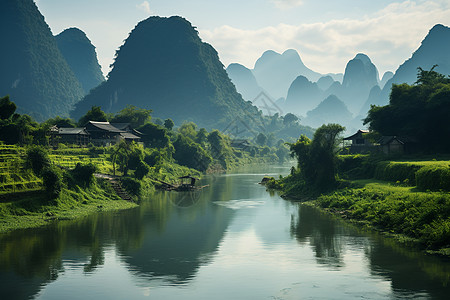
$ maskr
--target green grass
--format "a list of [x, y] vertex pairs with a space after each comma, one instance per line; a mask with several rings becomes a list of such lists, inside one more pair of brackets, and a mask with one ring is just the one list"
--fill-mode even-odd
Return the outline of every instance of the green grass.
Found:
[[450, 247], [450, 194], [445, 192], [423, 192], [414, 187], [397, 186], [387, 182], [372, 180], [359, 180], [354, 182], [355, 187], [339, 190], [332, 193], [320, 196], [316, 201], [319, 206], [334, 211], [351, 219], [358, 220], [387, 232], [404, 235], [418, 241], [429, 249], [436, 250]]
[[133, 208], [137, 204], [122, 200], [117, 196], [105, 182], [99, 182], [91, 187], [86, 189], [77, 188], [75, 191], [73, 190], [64, 189], [56, 200], [49, 200], [44, 192], [38, 192], [26, 195], [19, 200], [0, 203], [0, 233], [8, 232], [12, 230], [42, 226], [54, 220], [68, 220], [77, 218], [101, 211]]

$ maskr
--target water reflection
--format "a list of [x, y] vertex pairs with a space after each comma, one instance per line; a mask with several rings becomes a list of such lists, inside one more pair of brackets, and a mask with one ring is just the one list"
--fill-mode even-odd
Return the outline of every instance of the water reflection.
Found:
[[328, 298], [337, 290], [351, 298], [398, 298], [406, 297], [446, 299], [449, 290], [450, 264], [447, 260], [426, 256], [419, 252], [406, 248], [378, 235], [362, 232], [308, 206], [291, 203], [267, 192], [257, 183], [265, 173], [248, 173], [207, 177], [202, 184], [211, 184], [200, 193], [192, 195], [162, 192], [143, 202], [141, 207], [121, 212], [101, 213], [71, 222], [56, 222], [45, 228], [20, 231], [0, 236], [0, 299], [28, 299], [32, 298], [59, 299], [75, 290], [77, 297], [120, 298], [138, 299], [154, 295], [169, 299], [183, 290], [183, 299], [196, 299], [217, 294], [217, 288], [227, 286], [218, 297], [222, 299], [255, 297], [264, 298], [297, 299], [306, 295]]
[[372, 275], [390, 282], [395, 297], [422, 297], [436, 299], [447, 299], [450, 291], [450, 261], [447, 259], [424, 255], [421, 251], [409, 249], [391, 239], [387, 239], [376, 233], [362, 232], [355, 227], [345, 224], [341, 221], [336, 220], [312, 207], [301, 205], [298, 211], [298, 218], [293, 217], [291, 224], [291, 234], [302, 244], [309, 244], [314, 250], [317, 262], [338, 269], [345, 267], [344, 258], [347, 249], [362, 249], [367, 259], [368, 267]]

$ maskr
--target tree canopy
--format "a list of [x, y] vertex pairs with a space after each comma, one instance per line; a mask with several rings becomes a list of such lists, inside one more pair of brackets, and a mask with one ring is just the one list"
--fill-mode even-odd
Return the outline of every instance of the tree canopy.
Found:
[[128, 105], [120, 111], [111, 119], [111, 123], [130, 123], [131, 128], [136, 128], [150, 122], [152, 110], [148, 109], [137, 108], [136, 106], [132, 105]]
[[384, 136], [402, 136], [411, 137], [417, 140], [421, 146], [421, 150], [428, 152], [450, 152], [450, 140], [441, 138], [450, 136], [450, 78], [436, 72], [433, 67], [428, 71], [418, 68], [418, 77], [415, 85], [401, 84], [393, 84], [389, 104], [385, 106], [372, 106], [363, 122], [369, 125], [370, 130], [375, 131]]
[[101, 106], [92, 106], [90, 110], [83, 116], [79, 119], [78, 124], [78, 126], [82, 127], [84, 126], [90, 121], [106, 122], [107, 120], [107, 116], [105, 112], [101, 110]]

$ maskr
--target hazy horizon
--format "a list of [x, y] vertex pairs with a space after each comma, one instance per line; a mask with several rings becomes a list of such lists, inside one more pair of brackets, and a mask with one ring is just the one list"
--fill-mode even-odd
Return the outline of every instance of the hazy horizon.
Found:
[[115, 52], [138, 22], [155, 15], [164, 16], [179, 15], [189, 20], [198, 30], [201, 38], [212, 45], [218, 52], [222, 62], [226, 67], [231, 63], [240, 63], [251, 69], [265, 50], [272, 50], [281, 53], [288, 49], [294, 49], [298, 51], [305, 65], [316, 72], [325, 73], [343, 73], [347, 62], [358, 53], [366, 53], [380, 71], [380, 76], [387, 71], [394, 71], [419, 47], [421, 42], [431, 28], [436, 24], [450, 25], [450, 3], [445, 0], [422, 1], [418, 0], [396, 1], [345, 0], [337, 2], [332, 0], [282, 0], [209, 2], [194, 0], [189, 2], [177, 0], [169, 1], [115, 0], [111, 1], [99, 0], [90, 1], [82, 0], [76, 2], [65, 0], [36, 0], [37, 5], [55, 35], [70, 27], [76, 27], [84, 31], [97, 49], [98, 58], [105, 76], [109, 71], [109, 66], [113, 61]]

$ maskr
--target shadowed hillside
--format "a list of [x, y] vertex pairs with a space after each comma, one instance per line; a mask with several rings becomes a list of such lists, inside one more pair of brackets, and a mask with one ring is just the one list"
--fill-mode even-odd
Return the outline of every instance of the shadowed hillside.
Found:
[[179, 17], [162, 18], [158, 17], [150, 17], [140, 23], [134, 28], [125, 42], [116, 53], [116, 57], [112, 70], [108, 76], [108, 80], [93, 90], [78, 104], [72, 114], [73, 118], [78, 118], [93, 105], [97, 105], [107, 112], [117, 112], [129, 104], [143, 108], [152, 109], [154, 116], [162, 118], [172, 118], [177, 124], [186, 121], [195, 121], [200, 127], [219, 128], [226, 126], [232, 120], [239, 116], [245, 119], [247, 114], [257, 114], [257, 109], [249, 103], [244, 101], [229, 78], [214, 48], [210, 45], [201, 41], [195, 28], [186, 19]]
[[18, 107], [18, 112], [29, 114], [39, 121], [58, 115], [67, 116], [73, 104], [81, 99], [84, 94], [80, 84], [62, 55], [48, 25], [32, 0], [9, 0], [0, 2], [0, 39], [6, 43], [1, 49], [0, 62], [0, 95], [9, 94]]
[[56, 36], [55, 37], [58, 47], [77, 78], [82, 86], [85, 94], [88, 94], [91, 89], [99, 85], [104, 79], [101, 69], [97, 59], [97, 55], [95, 51], [95, 48], [87, 37], [85, 33], [77, 28], [70, 28], [65, 30]]

